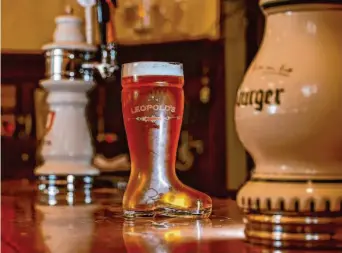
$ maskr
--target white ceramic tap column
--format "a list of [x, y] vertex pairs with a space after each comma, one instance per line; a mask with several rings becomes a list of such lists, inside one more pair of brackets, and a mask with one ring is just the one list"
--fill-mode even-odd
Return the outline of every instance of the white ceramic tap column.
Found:
[[[292, 245], [308, 247], [324, 246], [333, 247], [341, 244], [338, 227], [342, 227], [342, 102], [342, 2], [334, 1], [306, 1], [262, 0], [261, 4], [266, 16], [265, 34], [259, 52], [250, 66], [238, 91], [236, 103], [235, 118], [238, 135], [245, 148], [250, 152], [256, 164], [251, 180], [244, 185], [238, 194], [237, 200], [239, 207], [245, 211], [247, 216], [246, 233], [248, 239], [253, 242], [264, 243], [279, 247]], [[277, 225], [281, 230], [276, 231]]]
[[35, 172], [36, 175], [95, 175], [100, 172], [92, 166], [93, 148], [85, 111], [88, 100], [86, 94], [95, 84], [92, 79], [83, 77], [80, 73], [80, 66], [86, 54], [96, 51], [96, 47], [86, 43], [82, 31], [83, 30], [81, 19], [70, 14], [55, 18], [57, 26], [54, 35], [54, 42], [43, 47], [46, 52], [47, 62], [47, 78], [41, 81], [42, 87], [49, 93], [47, 100], [50, 109], [48, 114], [44, 138], [41, 149], [41, 154], [44, 161], [43, 165], [37, 168]]
[[51, 175], [97, 175], [99, 171], [91, 166], [93, 152], [92, 143], [85, 113], [85, 107], [88, 101], [86, 92], [95, 85], [91, 82], [62, 80], [64, 81], [45, 80], [40, 83], [49, 93], [47, 100], [50, 110], [47, 121], [46, 128], [46, 134], [44, 137], [41, 153], [44, 159], [44, 164], [36, 170], [36, 174]]

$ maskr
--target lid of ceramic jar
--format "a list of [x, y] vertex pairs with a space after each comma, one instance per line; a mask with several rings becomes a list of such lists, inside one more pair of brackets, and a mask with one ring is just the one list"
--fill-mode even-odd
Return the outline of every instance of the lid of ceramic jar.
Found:
[[342, 0], [260, 0], [259, 3], [262, 8], [265, 9], [273, 7], [281, 6], [285, 5], [304, 4], [342, 4]]

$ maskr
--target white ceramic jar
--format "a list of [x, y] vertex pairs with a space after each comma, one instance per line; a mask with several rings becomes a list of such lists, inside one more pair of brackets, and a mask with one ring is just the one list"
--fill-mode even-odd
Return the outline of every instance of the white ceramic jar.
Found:
[[[237, 94], [235, 117], [237, 132], [242, 143], [252, 156], [256, 166], [250, 181], [246, 183], [238, 193], [238, 204], [247, 214], [246, 236], [250, 241], [259, 242], [264, 229], [253, 227], [256, 216], [258, 221], [272, 224], [287, 224], [285, 216], [289, 217], [290, 213], [300, 216], [300, 225], [310, 215], [319, 214], [323, 217], [328, 217], [330, 222], [341, 224], [342, 210], [342, 52], [342, 1], [261, 0], [260, 4], [266, 16], [266, 24], [264, 36], [260, 49], [248, 70]], [[270, 233], [274, 230], [270, 229], [264, 236], [268, 240], [281, 240]], [[306, 240], [308, 232], [303, 232], [299, 240]], [[317, 240], [328, 234], [321, 232]], [[280, 213], [276, 223], [273, 216]], [[315, 227], [310, 226], [311, 231], [315, 231]]]

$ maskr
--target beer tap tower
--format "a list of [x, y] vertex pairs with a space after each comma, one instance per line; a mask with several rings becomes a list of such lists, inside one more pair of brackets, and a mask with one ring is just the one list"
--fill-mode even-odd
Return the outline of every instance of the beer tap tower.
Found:
[[[110, 2], [103, 0], [94, 1], [77, 0], [85, 9], [86, 39], [82, 32], [82, 22], [80, 18], [72, 14], [72, 8], [67, 8], [66, 14], [56, 18], [56, 26], [53, 43], [48, 44], [43, 46], [46, 59], [46, 79], [41, 81], [41, 85], [48, 93], [47, 102], [50, 108], [47, 120], [45, 134], [40, 150], [44, 163], [35, 170], [35, 174], [39, 177], [41, 185], [39, 189], [48, 189], [47, 184], [51, 185], [52, 180], [57, 185], [57, 179], [65, 178], [67, 183], [73, 183], [76, 178], [83, 178], [84, 183], [89, 183], [95, 175], [99, 174], [99, 170], [92, 166], [93, 149], [90, 132], [85, 114], [85, 108], [88, 101], [86, 93], [95, 86], [94, 76], [97, 72], [102, 78], [112, 77], [117, 68], [116, 60], [115, 42], [107, 43], [107, 25], [110, 20], [109, 15]], [[93, 60], [98, 48], [93, 44], [92, 13], [96, 4], [101, 35], [101, 63]]]

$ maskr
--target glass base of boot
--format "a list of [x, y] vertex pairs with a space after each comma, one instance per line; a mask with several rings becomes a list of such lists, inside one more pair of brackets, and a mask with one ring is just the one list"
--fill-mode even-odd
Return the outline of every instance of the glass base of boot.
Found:
[[[143, 217], [171, 217], [194, 218], [207, 218], [210, 216], [212, 209], [212, 201], [209, 196], [186, 186], [181, 186], [182, 191], [174, 191], [174, 190], [163, 192], [160, 188], [158, 192], [154, 189], [149, 189], [145, 191], [139, 191], [140, 194], [134, 195], [129, 195], [124, 197], [123, 213], [124, 217], [129, 219]], [[129, 194], [129, 191], [125, 193]]]
[[207, 218], [211, 215], [212, 207], [199, 210], [183, 210], [175, 208], [169, 208], [165, 207], [167, 208], [159, 208], [154, 210], [144, 211], [135, 211], [125, 210], [124, 213], [124, 217], [128, 219], [132, 218], [153, 217], [172, 217], [193, 218]]

